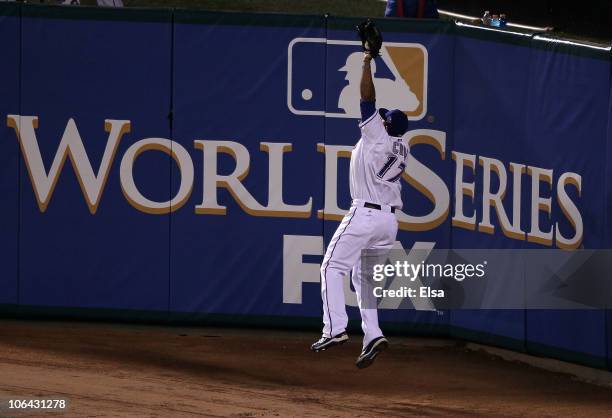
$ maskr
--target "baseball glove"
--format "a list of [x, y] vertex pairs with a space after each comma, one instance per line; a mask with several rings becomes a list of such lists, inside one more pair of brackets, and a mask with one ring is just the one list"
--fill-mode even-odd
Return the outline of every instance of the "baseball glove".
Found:
[[372, 20], [369, 19], [359, 24], [356, 28], [359, 36], [362, 43], [363, 50], [371, 55], [372, 58], [375, 58], [379, 56], [383, 41], [382, 34], [375, 24]]

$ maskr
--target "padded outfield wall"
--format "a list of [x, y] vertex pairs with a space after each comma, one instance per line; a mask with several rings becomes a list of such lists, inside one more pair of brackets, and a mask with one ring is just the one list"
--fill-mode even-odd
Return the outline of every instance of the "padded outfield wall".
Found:
[[[335, 17], [239, 14], [170, 10], [90, 9], [0, 4], [0, 36], [4, 59], [0, 71], [0, 110], [5, 121], [0, 128], [1, 249], [0, 304], [4, 316], [54, 316], [319, 328], [321, 311], [318, 271], [324, 248], [350, 204], [347, 157], [358, 136], [354, 54], [361, 51], [352, 28], [359, 20]], [[376, 66], [379, 105], [405, 108], [411, 122], [411, 158], [405, 174], [399, 241], [404, 248], [611, 248], [611, 119], [610, 50], [568, 45], [525, 34], [478, 29], [449, 22], [380, 20], [387, 48]], [[541, 311], [529, 310], [443, 311], [398, 310], [380, 312], [387, 331], [452, 336], [612, 369], [612, 313], [604, 310]], [[494, 160], [509, 178], [502, 206], [512, 225], [499, 219], [499, 208], [483, 205], [487, 176], [489, 192], [499, 189], [499, 177], [485, 167]], [[358, 321], [355, 296], [346, 282], [350, 318]], [[580, 216], [565, 213], [567, 199], [574, 203]], [[456, 180], [475, 185], [472, 193]], [[550, 210], [537, 202], [550, 198]]]

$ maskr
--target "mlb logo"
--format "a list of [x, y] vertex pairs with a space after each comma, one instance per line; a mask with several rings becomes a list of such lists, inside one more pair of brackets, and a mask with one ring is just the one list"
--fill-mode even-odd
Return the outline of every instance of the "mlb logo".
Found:
[[[359, 84], [361, 76], [363, 52], [359, 41], [330, 40], [323, 38], [294, 38], [288, 46], [288, 77], [287, 104], [290, 111], [297, 115], [311, 115], [340, 118], [360, 118], [359, 102], [360, 98]], [[428, 56], [426, 48], [420, 44], [412, 43], [384, 42], [380, 57], [372, 61], [372, 72], [377, 95], [377, 107], [391, 109], [396, 108], [405, 112], [409, 120], [420, 120], [427, 114], [427, 90]]]

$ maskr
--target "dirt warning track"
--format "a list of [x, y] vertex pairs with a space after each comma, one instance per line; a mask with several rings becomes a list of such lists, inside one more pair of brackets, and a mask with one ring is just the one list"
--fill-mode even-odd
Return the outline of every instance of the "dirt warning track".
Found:
[[66, 411], [0, 411], [0, 416], [73, 416], [77, 417], [140, 416], [238, 416], [242, 417], [281, 416], [423, 416], [431, 417], [466, 416], [612, 416], [612, 390], [576, 381], [568, 375], [547, 372], [518, 363], [508, 362], [486, 354], [467, 350], [459, 344], [437, 340], [401, 338], [390, 338], [391, 346], [370, 369], [358, 370], [353, 363], [360, 350], [360, 337], [356, 335], [345, 345], [316, 354], [309, 351], [309, 344], [319, 336], [312, 334], [257, 330], [187, 328], [91, 323], [0, 321], [0, 399], [57, 398], [68, 399], [69, 405]]

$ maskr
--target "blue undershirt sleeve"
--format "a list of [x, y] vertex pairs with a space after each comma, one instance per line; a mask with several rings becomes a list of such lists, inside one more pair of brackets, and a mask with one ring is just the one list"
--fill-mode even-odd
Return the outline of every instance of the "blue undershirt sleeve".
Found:
[[376, 112], [375, 102], [373, 101], [361, 101], [360, 104], [361, 113], [362, 121], [365, 121], [370, 117]]

